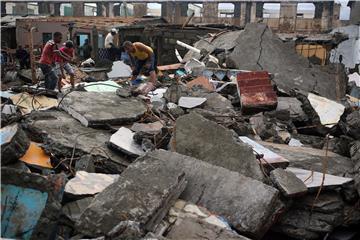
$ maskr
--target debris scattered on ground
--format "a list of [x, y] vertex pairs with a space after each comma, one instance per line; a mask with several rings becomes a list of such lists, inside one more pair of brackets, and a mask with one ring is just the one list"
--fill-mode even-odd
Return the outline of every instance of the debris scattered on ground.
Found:
[[[6, 75], [1, 89], [2, 227], [2, 238], [45, 239], [243, 239], [343, 239], [336, 234], [342, 231], [352, 236], [360, 222], [359, 198], [360, 190], [360, 94], [358, 65], [348, 67], [350, 52], [343, 50], [354, 43], [354, 38], [343, 42], [346, 37], [326, 34], [326, 57], [319, 66], [313, 64], [312, 58], [306, 59], [295, 51], [294, 42], [284, 42], [264, 24], [250, 23], [243, 29], [228, 27], [216, 33], [202, 25], [190, 26], [212, 31], [194, 44], [178, 41], [177, 57], [182, 63], [168, 64], [167, 59], [156, 59], [164, 66], [157, 66], [157, 82], [149, 81], [150, 77], [141, 74], [133, 81], [129, 80], [133, 69], [121, 61], [96, 58], [84, 61], [82, 69], [75, 66], [75, 88], [70, 87], [69, 76], [62, 80], [62, 91], [44, 89], [43, 79], [31, 86], [31, 69], [18, 71], [15, 65]], [[327, 56], [334, 49], [346, 53], [345, 69], [337, 55]], [[304, 40], [296, 34], [296, 45]], [[188, 53], [182, 58], [179, 52], [187, 49]], [[162, 49], [157, 49], [156, 56], [163, 56]], [[310, 34], [305, 39], [318, 39]]]

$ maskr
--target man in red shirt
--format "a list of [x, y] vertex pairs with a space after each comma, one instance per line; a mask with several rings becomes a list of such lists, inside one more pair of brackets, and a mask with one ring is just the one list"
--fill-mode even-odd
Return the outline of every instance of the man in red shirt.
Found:
[[60, 48], [59, 53], [59, 55], [55, 56], [55, 65], [59, 79], [58, 84], [59, 92], [61, 89], [61, 78], [65, 78], [64, 69], [70, 75], [70, 79], [72, 87], [73, 89], [74, 87], [74, 71], [69, 62], [73, 60], [72, 59], [74, 55], [74, 46], [72, 41], [69, 40], [65, 42], [65, 46]]
[[40, 67], [44, 75], [45, 79], [45, 88], [48, 89], [54, 90], [55, 89], [58, 82], [58, 77], [53, 68], [53, 64], [55, 59], [55, 56], [59, 54], [58, 52], [59, 52], [57, 44], [61, 42], [62, 38], [62, 34], [59, 32], [55, 32], [53, 38], [53, 40], [49, 40], [45, 45], [43, 49], [39, 63], [39, 67]]

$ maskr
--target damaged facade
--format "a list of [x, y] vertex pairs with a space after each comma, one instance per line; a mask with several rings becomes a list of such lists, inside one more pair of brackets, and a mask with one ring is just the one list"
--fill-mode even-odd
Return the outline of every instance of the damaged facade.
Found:
[[[71, 2], [73, 16], [61, 16], [22, 18], [16, 20], [16, 43], [25, 46], [29, 40], [34, 46], [30, 69], [20, 69], [16, 61], [6, 65], [1, 80], [1, 239], [229, 239], [250, 240], [294, 239], [317, 240], [355, 240], [360, 238], [360, 89], [358, 25], [345, 25], [338, 19], [339, 7], [334, 1], [314, 2], [315, 14], [314, 19], [308, 19], [296, 11], [298, 1], [280, 2], [280, 19], [273, 20], [271, 11], [265, 20], [262, 10], [267, 1], [234, 1], [235, 13], [218, 9], [219, 2], [194, 2], [203, 5], [200, 12], [182, 1], [161, 2], [163, 18], [146, 17], [146, 1], [133, 3], [130, 13], [137, 16], [114, 16], [113, 7], [123, 15], [121, 4], [95, 1], [90, 10], [99, 16], [88, 16], [82, 2]], [[63, 32], [63, 42], [69, 38], [75, 42], [84, 35], [88, 36], [95, 53], [88, 59], [76, 59], [70, 64], [74, 69], [74, 88], [67, 75], [59, 81], [59, 90], [44, 89], [44, 77], [37, 61], [47, 32]], [[157, 59], [155, 84], [145, 70], [136, 75], [126, 59], [111, 60], [103, 56], [100, 34], [104, 36], [113, 28], [117, 30], [115, 47], [120, 47], [125, 40], [138, 41], [150, 46]], [[37, 6], [40, 14], [62, 15], [64, 10], [60, 3], [40, 1]], [[11, 5], [17, 14], [28, 11], [29, 6], [22, 2]], [[38, 32], [28, 33], [29, 26], [37, 26]], [[10, 54], [10, 50], [3, 48], [2, 54]], [[357, 15], [351, 12], [351, 24]], [[2, 2], [2, 7], [11, 8], [7, 3]], [[353, 9], [357, 2], [350, 1]]]

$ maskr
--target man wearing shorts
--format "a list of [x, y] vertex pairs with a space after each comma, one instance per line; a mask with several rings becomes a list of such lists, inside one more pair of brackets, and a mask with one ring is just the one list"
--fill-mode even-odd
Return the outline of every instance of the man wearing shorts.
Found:
[[45, 45], [43, 49], [39, 63], [39, 67], [40, 67], [45, 78], [45, 88], [48, 89], [53, 90], [55, 89], [58, 82], [58, 77], [53, 68], [53, 64], [55, 59], [55, 57], [58, 53], [58, 48], [57, 44], [61, 43], [62, 38], [62, 34], [59, 32], [55, 32], [53, 38], [53, 40], [49, 40]]
[[55, 66], [57, 71], [56, 71], [59, 78], [58, 85], [59, 91], [61, 91], [61, 79], [65, 78], [64, 69], [70, 76], [70, 81], [73, 89], [74, 87], [74, 71], [72, 67], [69, 62], [73, 60], [72, 59], [74, 55], [74, 46], [72, 41], [68, 40], [69, 41], [66, 41], [64, 46], [59, 49], [59, 55], [55, 56]]
[[137, 77], [141, 72], [143, 70], [150, 75], [150, 82], [155, 86], [157, 79], [157, 75], [155, 71], [156, 65], [155, 60], [155, 56], [152, 48], [140, 42], [136, 42], [132, 43], [129, 41], [125, 41], [123, 44], [124, 48], [130, 57], [132, 70], [133, 68], [132, 79], [130, 80], [135, 80]]

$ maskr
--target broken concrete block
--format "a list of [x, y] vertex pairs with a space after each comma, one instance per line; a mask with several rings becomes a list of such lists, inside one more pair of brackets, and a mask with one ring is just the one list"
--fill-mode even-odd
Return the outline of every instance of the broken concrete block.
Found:
[[86, 154], [90, 154], [95, 157], [96, 160], [95, 165], [97, 169], [101, 169], [101, 172], [106, 173], [120, 173], [126, 166], [130, 164], [131, 160], [126, 158], [118, 153], [109, 149], [106, 145], [106, 142], [110, 140], [111, 134], [109, 131], [103, 130], [90, 129], [82, 125], [76, 120], [64, 112], [58, 111], [50, 111], [46, 112], [33, 112], [28, 119], [28, 124], [25, 125], [27, 131], [31, 134], [32, 140], [38, 142], [42, 142], [45, 150], [54, 154], [58, 158], [79, 158]]
[[114, 230], [117, 226], [125, 223], [131, 221], [137, 224], [142, 232], [149, 231], [153, 231], [185, 188], [186, 184], [184, 173], [181, 169], [168, 168], [164, 162], [154, 161], [143, 162], [137, 161], [129, 166], [120, 176], [118, 180], [96, 196], [92, 202], [82, 215], [77, 223], [77, 230], [89, 236], [95, 236], [108, 235], [111, 231], [120, 232]]
[[135, 132], [144, 132], [152, 134], [155, 134], [160, 133], [163, 126], [163, 124], [159, 121], [151, 123], [135, 123], [132, 125], [131, 130]]
[[107, 187], [119, 179], [119, 175], [115, 174], [114, 175], [110, 174], [90, 173], [83, 171], [77, 171], [75, 177], [68, 181], [65, 187], [65, 193], [72, 196], [94, 195], [103, 191]]
[[266, 148], [260, 144], [254, 141], [249, 138], [244, 136], [240, 136], [239, 139], [243, 142], [247, 144], [252, 147], [253, 150], [255, 155], [262, 156], [260, 159], [261, 164], [270, 167], [270, 166], [277, 167], [285, 168], [289, 165], [289, 161], [283, 157]]
[[212, 93], [205, 96], [206, 100], [207, 99], [204, 105], [204, 109], [207, 110], [208, 110], [221, 113], [234, 113], [234, 108], [230, 101], [226, 98], [217, 93]]
[[263, 183], [233, 171], [204, 162], [197, 159], [176, 153], [162, 150], [156, 150], [142, 157], [138, 160], [148, 164], [156, 162], [168, 170], [175, 169], [181, 170], [185, 172], [188, 184], [180, 198], [187, 201], [195, 203], [206, 208], [213, 213], [224, 218], [230, 225], [240, 233], [245, 233], [259, 240], [267, 230], [273, 223], [281, 207], [278, 202], [279, 192], [274, 188]]
[[195, 86], [199, 86], [211, 92], [215, 90], [214, 85], [211, 83], [210, 83], [209, 79], [204, 76], [200, 76], [187, 83], [186, 86], [191, 89], [191, 88]]
[[339, 193], [334, 192], [322, 192], [316, 201], [314, 201], [316, 194], [309, 194], [295, 201], [291, 208], [284, 215], [280, 217], [279, 222], [274, 226], [273, 230], [278, 231], [292, 238], [301, 239], [320, 239], [325, 235], [330, 232], [336, 227], [344, 223], [344, 203]]
[[130, 129], [123, 127], [121, 127], [117, 132], [112, 135], [109, 142], [109, 146], [112, 147], [132, 156], [140, 156], [144, 154], [144, 152], [141, 147], [140, 145], [136, 144], [136, 143], [133, 138], [135, 133], [130, 130]]
[[117, 78], [124, 77], [126, 78], [131, 76], [132, 72], [132, 71], [129, 65], [126, 64], [122, 61], [114, 61], [112, 66], [112, 70], [111, 71], [107, 73], [108, 78]]
[[178, 103], [180, 97], [187, 96], [189, 95], [189, 92], [185, 86], [177, 84], [172, 84], [167, 90], [164, 95], [164, 98], [168, 101], [166, 102]]
[[283, 111], [289, 111], [290, 115], [289, 117], [294, 121], [305, 121], [307, 120], [307, 116], [303, 110], [301, 106], [302, 104], [299, 100], [294, 97], [278, 97], [278, 102], [276, 110], [276, 112]]
[[206, 98], [194, 97], [180, 97], [179, 102], [179, 106], [185, 108], [189, 109], [197, 107], [202, 105], [206, 100]]
[[[308, 92], [317, 92], [322, 96], [334, 100], [338, 97], [343, 97], [346, 91], [345, 87], [341, 88], [341, 86], [346, 86], [346, 76], [342, 66], [322, 66], [310, 65], [308, 59], [297, 54], [293, 45], [281, 41], [271, 30], [266, 24], [251, 23], [246, 25], [244, 32], [238, 35], [238, 38], [233, 41], [236, 45], [234, 49], [226, 60], [226, 66], [230, 68], [243, 69], [254, 71], [257, 70], [265, 70], [275, 75], [273, 80], [276, 84], [278, 89], [288, 93], [293, 89], [299, 89]], [[338, 70], [341, 74], [334, 73]], [[337, 86], [337, 83], [340, 87], [340, 92]]]
[[89, 154], [88, 154], [80, 157], [80, 159], [76, 161], [75, 166], [75, 170], [78, 171], [84, 171], [90, 173], [94, 173], [95, 171], [95, 164], [96, 157], [93, 156]]
[[0, 129], [1, 139], [1, 165], [4, 165], [12, 163], [18, 161], [20, 157], [24, 155], [28, 149], [30, 145], [30, 141], [25, 133], [20, 127], [17, 123], [4, 127]]
[[319, 116], [321, 124], [327, 127], [331, 127], [338, 123], [342, 114], [344, 113], [345, 107], [345, 106], [336, 102], [320, 96], [314, 95], [316, 94], [309, 93], [308, 95], [308, 99], [311, 105]]
[[10, 168], [2, 167], [1, 172], [2, 181], [1, 186], [1, 200], [2, 208], [1, 227], [2, 225], [1, 237], [15, 239], [50, 239], [55, 231], [61, 208], [61, 204], [66, 178], [65, 174], [50, 175], [46, 177], [37, 174], [33, 174]]
[[200, 219], [192, 218], [189, 217], [185, 218], [181, 218], [176, 221], [171, 227], [170, 231], [166, 234], [166, 238], [171, 239], [179, 239], [177, 240], [184, 239], [229, 239], [236, 240], [234, 239], [243, 240], [250, 240], [250, 239], [242, 236], [232, 231], [223, 229], [214, 225], [208, 223]]
[[91, 92], [86, 92], [74, 91], [66, 96], [59, 106], [82, 123], [85, 126], [90, 127], [107, 124], [122, 124], [137, 121], [147, 110], [145, 106], [140, 100], [134, 98], [122, 98], [113, 93]]
[[260, 169], [259, 164], [255, 158], [251, 148], [237, 139], [236, 133], [216, 123], [206, 119], [197, 113], [190, 113], [177, 119], [176, 123], [175, 142], [175, 150], [182, 154], [194, 157], [209, 163], [226, 168], [233, 171], [236, 171], [247, 176], [261, 181], [263, 179], [263, 175]]
[[360, 110], [355, 110], [346, 117], [346, 133], [352, 137], [358, 140], [360, 140]]
[[278, 168], [270, 172], [270, 177], [272, 181], [284, 196], [289, 197], [293, 197], [303, 195], [307, 192], [307, 187], [293, 172], [284, 170], [285, 169]]
[[118, 88], [116, 91], [116, 93], [118, 96], [126, 98], [131, 97], [131, 91], [130, 89], [122, 88]]
[[[326, 150], [322, 150], [313, 148], [305, 147], [293, 147], [283, 144], [278, 144], [260, 141], [257, 142], [259, 143], [285, 158], [289, 161], [289, 166], [292, 167], [321, 172], [323, 171], [323, 163], [326, 152]], [[352, 175], [353, 168], [353, 164], [351, 159], [341, 156], [332, 152], [328, 151], [327, 156], [327, 173], [337, 176], [343, 177]]]
[[94, 197], [85, 197], [87, 198], [82, 198], [82, 199], [67, 203], [62, 208], [62, 214], [72, 221], [75, 222], [79, 219], [81, 215], [90, 204], [92, 202], [93, 198]]
[[309, 189], [317, 189], [321, 187], [324, 189], [328, 189], [332, 187], [335, 187], [344, 185], [344, 184], [352, 182], [353, 180], [352, 178], [348, 178], [336, 176], [329, 174], [325, 174], [325, 178], [322, 172], [319, 172], [301, 169], [300, 168], [288, 167], [287, 170], [295, 174], [297, 178], [301, 180], [306, 186]]

